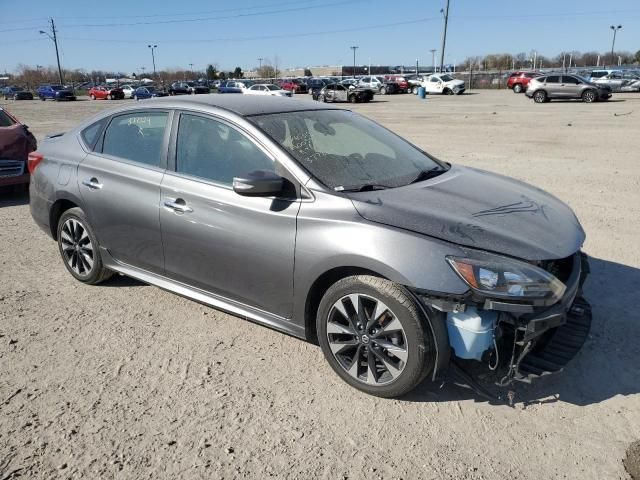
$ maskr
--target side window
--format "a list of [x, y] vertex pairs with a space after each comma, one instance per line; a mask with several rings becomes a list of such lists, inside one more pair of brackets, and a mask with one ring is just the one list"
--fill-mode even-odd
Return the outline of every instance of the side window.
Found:
[[108, 119], [103, 119], [89, 126], [82, 130], [81, 135], [84, 141], [88, 147], [92, 150], [95, 148], [95, 145], [102, 130]]
[[221, 122], [208, 118], [187, 114], [181, 114], [177, 136], [176, 155], [176, 171], [226, 185], [231, 185], [234, 177], [241, 176], [255, 170], [263, 170], [274, 171], [274, 163], [254, 142], [238, 131]]
[[168, 112], [135, 112], [115, 117], [105, 131], [102, 153], [156, 167], [160, 167], [163, 141], [168, 117]]
[[551, 75], [547, 77], [546, 78], [546, 83], [560, 83], [560, 77], [557, 75]]
[[441, 80], [437, 77], [431, 77], [430, 82], [437, 83]]
[[563, 76], [562, 82], [566, 84], [571, 84], [576, 85], [580, 83], [577, 78], [576, 78], [572, 76], [565, 76], [567, 75]]

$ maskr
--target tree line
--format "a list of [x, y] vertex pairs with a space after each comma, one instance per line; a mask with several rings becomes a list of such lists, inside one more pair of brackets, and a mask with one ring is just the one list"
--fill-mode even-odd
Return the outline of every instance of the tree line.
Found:
[[626, 65], [640, 64], [640, 50], [634, 53], [628, 52], [614, 52], [613, 57], [610, 51], [602, 53], [594, 51], [587, 52], [571, 51], [562, 52], [550, 58], [533, 51], [528, 53], [522, 52], [516, 54], [504, 53], [494, 53], [482, 56], [471, 56], [466, 58], [461, 66], [467, 69], [482, 70], [512, 70], [533, 68], [534, 59], [536, 68], [586, 67], [601, 66], [609, 66], [621, 64]]

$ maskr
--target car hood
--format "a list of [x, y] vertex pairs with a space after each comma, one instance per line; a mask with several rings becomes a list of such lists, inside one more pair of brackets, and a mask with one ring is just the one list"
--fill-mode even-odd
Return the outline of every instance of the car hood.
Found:
[[546, 260], [566, 257], [576, 252], [581, 246], [586, 236], [572, 210], [565, 204], [553, 196], [537, 188], [514, 179], [487, 172], [454, 165], [449, 171], [433, 179], [399, 188], [347, 194], [362, 217], [370, 221], [416, 232], [464, 246], [491, 251], [527, 260]]
[[459, 79], [455, 79], [447, 82], [442, 82], [446, 85], [451, 86], [459, 86], [464, 85], [464, 81]]

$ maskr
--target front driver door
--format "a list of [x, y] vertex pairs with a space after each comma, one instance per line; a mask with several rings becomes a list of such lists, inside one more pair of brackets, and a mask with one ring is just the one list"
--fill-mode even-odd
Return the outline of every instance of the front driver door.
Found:
[[181, 112], [177, 121], [177, 129], [172, 139], [173, 150], [170, 155], [175, 167], [169, 169], [162, 182], [161, 191], [162, 205], [160, 218], [164, 248], [166, 275], [177, 281], [289, 319], [293, 310], [293, 278], [296, 219], [300, 204], [295, 195], [287, 199], [241, 196], [232, 190], [233, 178], [255, 170], [271, 170], [283, 175], [273, 157], [251, 136], [223, 119], [202, 114]]

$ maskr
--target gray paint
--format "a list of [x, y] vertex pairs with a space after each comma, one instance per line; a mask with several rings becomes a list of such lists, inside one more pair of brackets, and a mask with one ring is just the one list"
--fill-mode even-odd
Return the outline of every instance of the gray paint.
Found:
[[[369, 270], [408, 287], [457, 294], [467, 292], [467, 287], [444, 261], [445, 255], [463, 255], [461, 244], [530, 259], [553, 258], [575, 252], [585, 236], [570, 209], [556, 199], [526, 184], [491, 174], [454, 167], [451, 172], [433, 180], [398, 189], [348, 195], [326, 190], [266, 135], [241, 115], [328, 108], [316, 103], [286, 98], [200, 95], [195, 97], [165, 98], [132, 104], [102, 113], [63, 136], [43, 142], [40, 151], [46, 156], [31, 179], [31, 210], [35, 221], [48, 232], [51, 205], [62, 199], [71, 200], [86, 211], [104, 249], [105, 266], [194, 299], [296, 335], [304, 334], [306, 301], [313, 283], [333, 268], [356, 267]], [[151, 169], [90, 153], [79, 138], [80, 130], [99, 118], [118, 112], [155, 109], [201, 112], [223, 118], [245, 132], [281, 165], [281, 171], [296, 183], [303, 195], [293, 200], [242, 197], [229, 189], [157, 169]], [[177, 214], [164, 208], [164, 199], [182, 197], [194, 211]], [[541, 211], [505, 211], [508, 205], [527, 200], [535, 203]], [[62, 164], [72, 166], [68, 185], [59, 185], [56, 181]], [[102, 190], [84, 190], [81, 182], [99, 174]], [[471, 225], [472, 234], [457, 225]]]
[[571, 209], [555, 197], [537, 188], [507, 177], [465, 167], [453, 166], [448, 172], [430, 180], [401, 188], [349, 194], [358, 212], [365, 218], [371, 221], [406, 229], [465, 246], [497, 252], [528, 260], [540, 260], [563, 258], [575, 253], [584, 242], [585, 234]]

